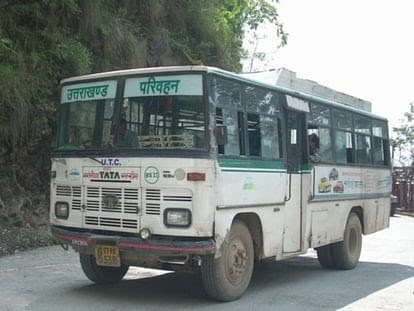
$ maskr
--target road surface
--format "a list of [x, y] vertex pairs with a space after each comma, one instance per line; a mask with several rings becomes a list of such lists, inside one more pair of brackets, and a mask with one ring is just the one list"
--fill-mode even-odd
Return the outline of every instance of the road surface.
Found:
[[320, 268], [313, 250], [304, 255], [287, 261], [263, 263], [256, 266], [251, 284], [247, 292], [240, 300], [228, 303], [218, 303], [209, 299], [204, 292], [198, 275], [182, 273], [167, 273], [156, 270], [133, 268], [120, 284], [109, 286], [98, 286], [91, 283], [83, 274], [80, 267], [77, 254], [70, 250], [66, 252], [59, 246], [38, 249], [0, 258], [0, 311], [35, 310], [49, 311], [56, 310], [97, 310], [101, 311], [118, 310], [251, 310], [259, 311], [268, 310], [414, 310], [414, 219], [406, 216], [398, 216], [391, 219], [391, 225], [389, 229], [364, 237], [361, 260], [356, 269], [349, 271], [328, 271]]

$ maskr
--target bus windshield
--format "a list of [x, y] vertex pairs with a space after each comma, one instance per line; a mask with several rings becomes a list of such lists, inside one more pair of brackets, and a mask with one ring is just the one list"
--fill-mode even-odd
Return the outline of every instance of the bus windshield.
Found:
[[58, 150], [104, 149], [108, 148], [125, 149], [206, 149], [206, 120], [202, 84], [202, 75], [189, 74], [173, 75], [136, 77], [126, 79], [123, 98], [115, 98], [117, 81], [100, 81], [68, 85], [62, 86], [58, 141]]
[[122, 148], [157, 149], [199, 149], [205, 147], [205, 118], [203, 100], [202, 96], [153, 96], [149, 97], [139, 97], [125, 98], [122, 106], [121, 117], [119, 123], [119, 127], [115, 141], [115, 146]]
[[113, 116], [115, 105], [116, 81], [99, 81], [94, 82], [66, 85], [62, 87], [61, 96], [61, 102], [59, 112], [58, 143], [58, 150], [99, 149], [109, 142], [112, 129]]
[[205, 148], [206, 142], [205, 136], [206, 121], [203, 97], [202, 74], [179, 74], [177, 75], [143, 76], [126, 79], [125, 84], [124, 95], [118, 129], [115, 138], [115, 146], [122, 148], [157, 149], [198, 149]]

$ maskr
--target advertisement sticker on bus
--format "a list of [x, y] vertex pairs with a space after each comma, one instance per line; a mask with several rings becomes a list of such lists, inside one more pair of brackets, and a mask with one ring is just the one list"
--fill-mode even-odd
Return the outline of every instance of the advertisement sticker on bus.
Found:
[[374, 171], [369, 169], [349, 168], [350, 167], [344, 168], [328, 167], [318, 166], [315, 171], [315, 177], [316, 185], [315, 194], [316, 196], [331, 195], [352, 195], [386, 193], [390, 191], [391, 184], [390, 179], [391, 181], [390, 175], [384, 171]]

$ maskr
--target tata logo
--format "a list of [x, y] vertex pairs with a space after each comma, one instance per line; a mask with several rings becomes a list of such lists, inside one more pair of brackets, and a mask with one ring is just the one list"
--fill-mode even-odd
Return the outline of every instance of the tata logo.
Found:
[[101, 171], [99, 174], [101, 179], [112, 179], [110, 180], [116, 179], [120, 179], [120, 175], [119, 172], [115, 171]]
[[110, 194], [108, 194], [103, 196], [102, 201], [103, 205], [107, 208], [112, 209], [116, 208], [119, 202], [119, 200], [117, 196]]

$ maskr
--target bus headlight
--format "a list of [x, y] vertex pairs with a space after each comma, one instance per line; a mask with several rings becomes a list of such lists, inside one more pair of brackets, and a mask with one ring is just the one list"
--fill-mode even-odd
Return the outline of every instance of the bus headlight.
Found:
[[56, 202], [55, 205], [55, 215], [57, 218], [64, 219], [68, 219], [69, 213], [69, 207], [68, 203], [64, 202]]
[[189, 227], [191, 224], [191, 211], [187, 209], [181, 209], [169, 208], [164, 211], [164, 224], [168, 227]]

